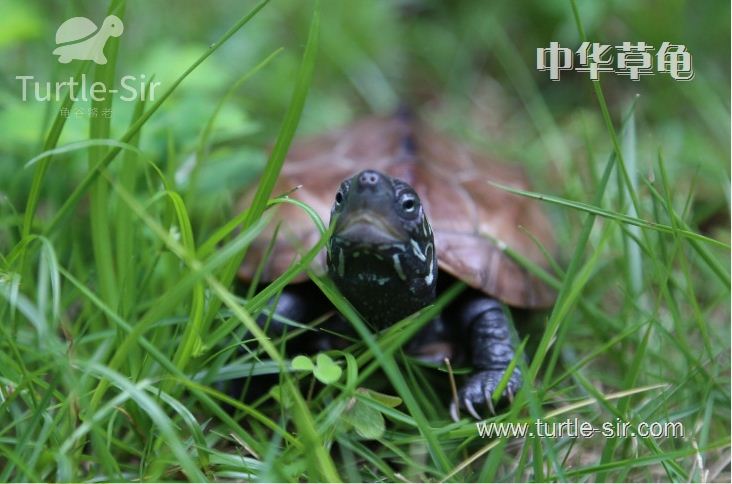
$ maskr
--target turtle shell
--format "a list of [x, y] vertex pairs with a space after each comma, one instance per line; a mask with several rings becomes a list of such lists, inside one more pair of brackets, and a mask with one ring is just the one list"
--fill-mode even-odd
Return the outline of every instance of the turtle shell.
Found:
[[97, 31], [97, 26], [89, 19], [85, 17], [74, 17], [65, 21], [57, 30], [55, 39], [57, 44], [61, 44], [83, 40]]
[[[311, 206], [324, 221], [328, 221], [335, 193], [343, 180], [364, 169], [375, 169], [410, 183], [419, 195], [433, 230], [439, 268], [471, 286], [516, 307], [534, 308], [547, 307], [553, 303], [555, 295], [551, 289], [515, 262], [504, 249], [508, 247], [533, 263], [546, 268], [546, 259], [532, 238], [536, 238], [551, 253], [555, 248], [550, 222], [535, 201], [505, 191], [491, 185], [489, 181], [524, 189], [528, 187], [525, 175], [519, 167], [499, 163], [444, 135], [438, 133], [422, 123], [397, 116], [389, 118], [368, 117], [335, 132], [294, 142], [273, 193], [278, 196], [300, 186], [291, 196]], [[280, 204], [274, 220], [252, 245], [239, 271], [239, 277], [246, 281], [251, 279], [267, 250], [276, 226], [281, 225], [273, 250], [263, 269], [262, 281], [272, 280], [286, 270], [301, 252], [314, 246], [320, 238], [318, 229], [303, 210], [291, 204]], [[325, 272], [324, 251], [316, 261], [316, 271]], [[243, 200], [242, 209], [246, 208], [253, 195], [253, 189]], [[296, 281], [306, 280], [303, 273]]]

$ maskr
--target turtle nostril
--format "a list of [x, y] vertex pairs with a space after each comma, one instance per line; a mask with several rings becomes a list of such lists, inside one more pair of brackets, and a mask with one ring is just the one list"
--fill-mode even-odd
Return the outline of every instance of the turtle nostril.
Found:
[[366, 186], [373, 187], [378, 184], [380, 178], [379, 174], [373, 171], [364, 171], [359, 177], [359, 184], [363, 187], [368, 187]]

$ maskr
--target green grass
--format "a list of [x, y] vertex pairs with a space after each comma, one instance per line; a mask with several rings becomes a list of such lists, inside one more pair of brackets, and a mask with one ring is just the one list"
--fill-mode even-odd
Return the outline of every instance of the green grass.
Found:
[[[539, 83], [506, 5], [485, 11], [483, 2], [436, 8], [447, 20], [418, 19], [400, 34], [420, 64], [403, 78], [437, 79], [447, 91], [445, 103], [424, 103], [423, 116], [488, 152], [523, 161], [535, 182], [532, 190], [506, 189], [541, 201], [551, 216], [562, 251], [548, 255], [550, 272], [516, 259], [559, 292], [552, 310], [531, 316], [513, 314], [531, 361], [516, 360], [528, 377], [513, 404], [486, 422], [587, 421], [598, 427], [619, 418], [635, 431], [645, 422], [681, 422], [684, 437], [481, 438], [473, 420], [451, 421], [447, 409], [451, 372], [418, 362], [402, 351], [408, 340], [465, 289], [459, 282], [440, 295], [435, 304], [375, 335], [327, 279], [308, 268], [328, 238], [329, 228], [306, 204], [272, 190], [291, 143], [299, 133], [323, 129], [350, 115], [337, 106], [350, 88], [366, 112], [394, 98], [393, 77], [382, 75], [391, 61], [389, 45], [370, 33], [378, 25], [384, 38], [395, 39], [398, 20], [388, 3], [358, 3], [360, 15], [341, 12], [333, 1], [297, 6], [230, 3], [215, 42], [175, 73], [163, 72], [171, 81], [154, 101], [136, 102], [128, 113], [92, 119], [70, 139], [74, 124], [61, 113], [75, 104], [69, 97], [47, 111], [41, 145], [17, 147], [7, 140], [8, 162], [19, 170], [18, 184], [0, 182], [0, 278], [0, 481], [256, 480], [273, 481], [692, 481], [728, 479], [730, 450], [730, 318], [729, 224], [708, 222], [717, 213], [729, 219], [728, 137], [715, 128], [729, 116], [728, 98], [719, 104], [714, 91], [659, 84], [658, 98], [684, 98], [700, 122], [687, 124], [662, 101], [617, 98], [624, 85], [571, 78], [573, 101], [556, 101], [558, 86]], [[254, 321], [291, 280], [305, 271], [359, 335], [346, 350], [327, 353], [344, 372], [336, 382], [322, 384], [313, 373], [292, 370], [284, 341], [323, 322], [293, 322], [289, 336], [271, 339]], [[324, 237], [278, 278], [247, 294], [235, 292], [233, 278], [250, 244], [271, 221], [271, 212], [281, 203], [293, 203], [314, 220]], [[263, 43], [211, 93], [186, 90], [199, 69], [258, 40]], [[603, 28], [590, 6], [571, 1], [535, 17], [561, 15], [576, 44], [586, 37], [584, 18], [591, 18], [593, 35]], [[471, 55], [493, 49], [506, 87], [499, 99], [476, 90], [487, 84], [470, 61]], [[122, 36], [107, 45], [108, 65], [73, 67], [97, 79], [114, 79], [124, 67]], [[233, 208], [241, 187], [216, 170], [240, 158], [235, 166], [251, 173], [256, 196], [242, 211]], [[278, 386], [260, 396], [241, 400], [225, 392], [234, 377], [255, 388], [263, 375], [277, 376]], [[495, 136], [472, 127], [466, 108], [503, 114]], [[303, 15], [291, 47], [266, 29], [295, 12]], [[230, 106], [247, 98], [248, 121], [259, 125], [251, 134], [231, 130]], [[206, 96], [201, 118], [170, 115], [198, 96]], [[138, 3], [113, 0], [108, 10], [123, 18]], [[428, 34], [441, 42], [430, 52], [418, 41]], [[187, 184], [176, 178], [194, 160]], [[679, 131], [690, 148], [672, 144]], [[696, 165], [689, 167], [688, 152], [697, 153]], [[699, 69], [700, 84], [714, 79]], [[453, 368], [458, 381], [467, 369]], [[0, 127], [15, 128], [0, 116]]]

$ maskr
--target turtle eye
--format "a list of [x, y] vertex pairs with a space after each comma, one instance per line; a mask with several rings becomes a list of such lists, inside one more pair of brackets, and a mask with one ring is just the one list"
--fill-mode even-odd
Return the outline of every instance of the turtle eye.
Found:
[[417, 208], [417, 201], [415, 196], [411, 194], [406, 194], [401, 197], [400, 202], [402, 210], [406, 213], [410, 214], [415, 212]]
[[335, 196], [335, 200], [334, 209], [340, 209], [345, 200], [345, 197], [348, 190], [348, 185], [344, 182], [339, 188]]
[[333, 209], [340, 209], [343, 203], [344, 203], [350, 187], [348, 179], [341, 184], [336, 193], [334, 203]]

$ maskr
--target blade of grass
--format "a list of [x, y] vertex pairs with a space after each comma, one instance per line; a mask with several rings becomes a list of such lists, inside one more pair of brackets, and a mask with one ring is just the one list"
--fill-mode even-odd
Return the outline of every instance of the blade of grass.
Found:
[[[118, 290], [116, 281], [110, 225], [108, 188], [104, 180], [99, 179], [91, 185], [89, 201], [90, 211], [91, 241], [92, 249], [100, 291], [104, 299], [115, 308], [118, 304]], [[106, 86], [113, 86], [120, 37], [112, 37], [108, 43], [108, 63], [96, 65], [94, 79]], [[111, 116], [89, 117], [89, 138], [95, 139], [105, 139], [110, 137]], [[99, 113], [111, 112], [113, 97], [109, 95], [98, 98], [92, 97], [91, 107]], [[107, 152], [105, 146], [93, 145], [88, 152], [88, 169], [92, 172], [97, 161], [105, 156]], [[126, 0], [113, 0], [110, 5], [109, 13], [114, 12], [118, 17], [123, 18], [126, 5]]]
[[[216, 42], [210, 45], [206, 52], [201, 55], [189, 68], [184, 71], [163, 94], [127, 131], [119, 140], [127, 144], [146, 122], [173, 93], [182, 82], [202, 63], [217, 50], [256, 15], [270, 0], [263, 0], [245, 15]], [[45, 233], [49, 234], [58, 230], [61, 222], [69, 213], [81, 197], [99, 175], [101, 169], [109, 165], [120, 152], [120, 148], [114, 148], [102, 159], [98, 161], [81, 182], [69, 196], [51, 221], [46, 229]]]
[[[258, 185], [252, 202], [247, 211], [241, 229], [246, 230], [262, 216], [283, 164], [299, 122], [312, 79], [316, 60], [320, 24], [318, 6], [316, 5], [310, 25], [307, 42], [296, 80], [290, 103], [273, 149]], [[230, 263], [223, 269], [220, 279], [224, 286], [228, 287], [234, 279], [245, 253], [242, 253], [240, 257], [232, 259]], [[221, 301], [212, 301], [204, 320], [204, 328], [208, 327], [221, 306]]]
[[[631, 429], [638, 437], [638, 441], [642, 443], [653, 453], [657, 455], [663, 454], [663, 452], [653, 438], [649, 437], [643, 437], [638, 428], [639, 419], [631, 415], [625, 415], [621, 413], [620, 409], [609, 402], [607, 397], [603, 394], [583, 376], [581, 372], [577, 372], [574, 376], [575, 380], [606, 410], [613, 416], [631, 424]], [[673, 482], [675, 476], [685, 480], [689, 479], [679, 464], [673, 461], [667, 463], [662, 461], [662, 465], [667, 473], [667, 478]]]
[[[272, 298], [283, 289], [286, 285], [290, 283], [295, 276], [306, 270], [311, 263], [324, 247], [330, 235], [330, 231], [323, 234], [319, 242], [304, 254], [282, 274], [254, 296], [251, 300], [247, 301], [246, 306], [247, 311], [251, 313], [257, 313], [266, 307]], [[215, 330], [211, 334], [208, 339], [209, 345], [214, 345], [229, 334], [237, 325], [236, 321], [232, 321], [221, 325]]]
[[[223, 107], [240, 87], [247, 81], [273, 60], [273, 59], [284, 50], [281, 46], [273, 52], [262, 61], [232, 84], [231, 86], [219, 100], [205, 125], [202, 129], [200, 134], [195, 156], [195, 164], [191, 172], [189, 187], [187, 193], [191, 196], [195, 196], [198, 178], [198, 174], [207, 154], [208, 142], [214, 126], [220, 112]], [[190, 204], [191, 200], [187, 200]]]
[[[123, 318], [129, 317], [139, 296], [135, 282], [136, 271], [140, 269], [140, 262], [135, 256], [135, 248], [137, 243], [141, 243], [138, 230], [133, 221], [132, 214], [118, 203], [115, 212], [115, 254], [118, 279], [119, 297], [118, 309]], [[123, 156], [121, 169], [118, 175], [121, 183], [127, 190], [134, 192], [140, 172], [139, 160], [143, 159], [135, 152], [131, 150], [126, 150]], [[127, 364], [131, 374], [140, 374], [142, 363], [144, 359], [137, 347], [130, 351]], [[130, 122], [131, 127], [144, 113], [146, 101], [142, 95], [135, 107]], [[131, 139], [129, 145], [139, 150], [140, 130]], [[124, 337], [123, 331], [117, 329], [117, 340], [121, 341]], [[150, 83], [155, 79], [151, 78]], [[150, 162], [151, 166], [156, 166]]]
[[[540, 367], [558, 330], [562, 320], [558, 316], [560, 312], [567, 312], [570, 301], [568, 301], [567, 294], [572, 288], [574, 280], [577, 276], [580, 270], [581, 259], [588, 242], [596, 216], [593, 212], [589, 212], [584, 222], [575, 247], [574, 253], [559, 290], [556, 303], [551, 312], [547, 326], [536, 350], [526, 378], [535, 382]], [[614, 164], [614, 156], [611, 156], [606, 165], [601, 184], [596, 193], [595, 198], [596, 204], [601, 201], [608, 183]]]
[[[124, 394], [134, 400], [149, 416], [151, 420], [164, 436], [167, 445], [175, 455], [184, 473], [193, 481], [203, 482], [207, 479], [193, 463], [194, 461], [186, 450], [186, 446], [176, 432], [172, 422], [159, 406], [144, 390], [140, 385], [145, 383], [144, 380], [136, 385], [120, 374], [112, 371], [100, 364], [91, 362], [85, 362], [77, 360], [76, 364], [83, 369], [114, 383]], [[67, 452], [78, 436], [73, 434], [60, 448], [61, 453]], [[96, 415], [89, 418], [95, 419]]]
[[197, 461], [204, 471], [209, 467], [209, 456], [212, 452], [204, 436], [203, 431], [196, 418], [186, 406], [180, 401], [165, 393], [157, 391], [149, 386], [146, 390], [150, 392], [156, 392], [155, 396], [160, 398], [176, 412], [182, 419], [191, 433], [196, 444], [198, 457]]
[[[636, 214], [640, 216], [642, 212], [639, 200], [633, 186], [618, 138], [616, 131], [614, 127], [599, 79], [591, 81], [601, 112], [608, 133], [610, 137], [621, 175]], [[576, 0], [570, 0], [574, 18], [580, 37], [583, 42], [588, 41], [581, 20], [577, 6]]]
[[[211, 290], [233, 313], [236, 318], [244, 325], [270, 357], [280, 365], [282, 369], [281, 373], [294, 399], [296, 407], [295, 421], [302, 435], [313, 450], [313, 463], [318, 472], [326, 481], [340, 481], [331, 457], [326, 451], [315, 429], [312, 417], [298, 390], [287, 376], [284, 365], [284, 360], [266, 335], [246, 310], [238, 304], [236, 299], [224, 286], [221, 282], [209, 274], [204, 274], [204, 279]], [[155, 235], [188, 266], [195, 271], [200, 271], [201, 264], [186, 247], [173, 240], [167, 232], [145, 212], [142, 206], [114, 180], [105, 173], [105, 177], [109, 180], [116, 192]], [[105, 386], [102, 379], [94, 396], [96, 403], [100, 401]]]
[[490, 184], [496, 187], [512, 193], [547, 202], [600, 216], [619, 223], [627, 224], [668, 234], [672, 234], [676, 233], [681, 236], [688, 239], [702, 242], [719, 247], [727, 249], [732, 248], [729, 244], [705, 236], [689, 230], [680, 229], [675, 231], [673, 227], [668, 225], [637, 218], [629, 216], [624, 214], [601, 208], [598, 203], [592, 204], [564, 199], [560, 197], [533, 192], [489, 181]]
[[[36, 168], [28, 195], [23, 220], [21, 238], [25, 238], [31, 233], [36, 210], [40, 196], [44, 177], [51, 159], [49, 158], [42, 163]], [[56, 147], [68, 117], [61, 114], [69, 111], [76, 100], [71, 96], [72, 92], [69, 90], [57, 113], [54, 121], [43, 145], [42, 151], [47, 151]], [[80, 78], [90, 67], [92, 61], [84, 61], [80, 65], [75, 78]]]
[[[586, 478], [601, 471], [620, 469], [635, 468], [641, 466], [648, 466], [656, 464], [663, 464], [669, 462], [673, 462], [678, 459], [693, 455], [699, 452], [708, 452], [714, 450], [721, 450], [729, 447], [729, 440], [722, 439], [712, 443], [705, 447], [697, 450], [690, 446], [686, 447], [682, 449], [669, 451], [658, 455], [638, 456], [628, 459], [623, 459], [602, 465], [588, 466], [571, 470], [566, 473], [565, 477], [569, 479], [574, 478]], [[555, 476], [546, 476], [548, 480], [552, 480]]]
[[[254, 448], [258, 448], [258, 441], [254, 439], [234, 420], [208, 397], [207, 393], [218, 394], [213, 390], [202, 386], [190, 380], [185, 374], [181, 373], [161, 351], [141, 335], [137, 335], [136, 339], [144, 350], [179, 382], [195, 395], [198, 400], [248, 444]], [[90, 301], [107, 315], [109, 320], [128, 334], [134, 334], [137, 328], [132, 326], [121, 318], [107, 306], [89, 289], [64, 268], [60, 268], [62, 275], [76, 287], [77, 287], [84, 297]], [[262, 414], [240, 402], [226, 401], [224, 396], [219, 398], [229, 404], [237, 405], [239, 409], [246, 412], [250, 416], [274, 431], [282, 434], [286, 438], [290, 435]], [[296, 439], [290, 444], [297, 445]], [[108, 364], [106, 368], [111, 370]]]
[[[200, 273], [202, 268], [202, 263], [195, 258], [190, 248], [173, 240], [169, 233], [147, 214], [144, 208], [117, 182], [105, 174], [117, 193], [126, 204], [155, 234], [173, 253], [195, 272]], [[249, 315], [242, 310], [230, 296], [226, 290], [209, 274], [203, 273], [202, 277], [215, 287], [219, 295], [223, 295], [229, 304], [237, 308], [232, 310], [246, 320], [246, 324], [258, 339], [263, 347], [274, 360], [281, 361], [279, 354]], [[106, 387], [102, 381], [95, 393], [94, 403], [99, 403]], [[138, 328], [146, 325], [138, 324]], [[114, 369], [119, 363], [112, 366]], [[118, 351], [118, 355], [123, 353]]]
[[[174, 356], [174, 365], [184, 372], [190, 359], [203, 345], [201, 338], [205, 300], [203, 282], [194, 283], [190, 311], [190, 318], [185, 327], [181, 342]], [[196, 254], [195, 239], [190, 220], [182, 197], [176, 192], [167, 191], [167, 194], [174, 209], [180, 230], [183, 249], [192, 254]], [[169, 387], [164, 385], [162, 391], [169, 391]]]
[[[632, 175], [630, 179], [631, 186], [623, 187], [620, 183], [618, 188], [620, 193], [629, 197], [630, 192], [636, 193], [637, 189], [637, 156], [635, 114], [634, 108], [630, 113], [627, 123], [623, 130], [623, 140], [624, 156], [627, 161], [629, 170]], [[626, 266], [626, 273], [629, 275], [628, 286], [632, 292], [638, 295], [642, 294], [643, 278], [643, 266], [641, 262], [641, 253], [639, 244], [630, 237], [624, 237], [624, 247], [627, 256], [624, 259]], [[641, 238], [640, 228], [632, 224], [627, 230], [637, 239]], [[638, 218], [638, 214], [634, 206], [630, 205], [627, 209], [626, 213], [629, 217]]]
[[[34, 406], [30, 421], [24, 430], [15, 441], [15, 450], [18, 456], [22, 456], [25, 450], [34, 447], [29, 444], [29, 440], [36, 429], [40, 425], [42, 417], [48, 417], [47, 411], [57, 384], [57, 380], [55, 378], [50, 381], [49, 387], [45, 390], [41, 399], [38, 404]], [[3, 482], [7, 482], [14, 469], [17, 462], [12, 459], [5, 467], [0, 477]], [[23, 460], [30, 463], [28, 469], [34, 468], [33, 462], [29, 459]], [[33, 475], [25, 471], [28, 478]], [[25, 466], [20, 469], [25, 470]]]

